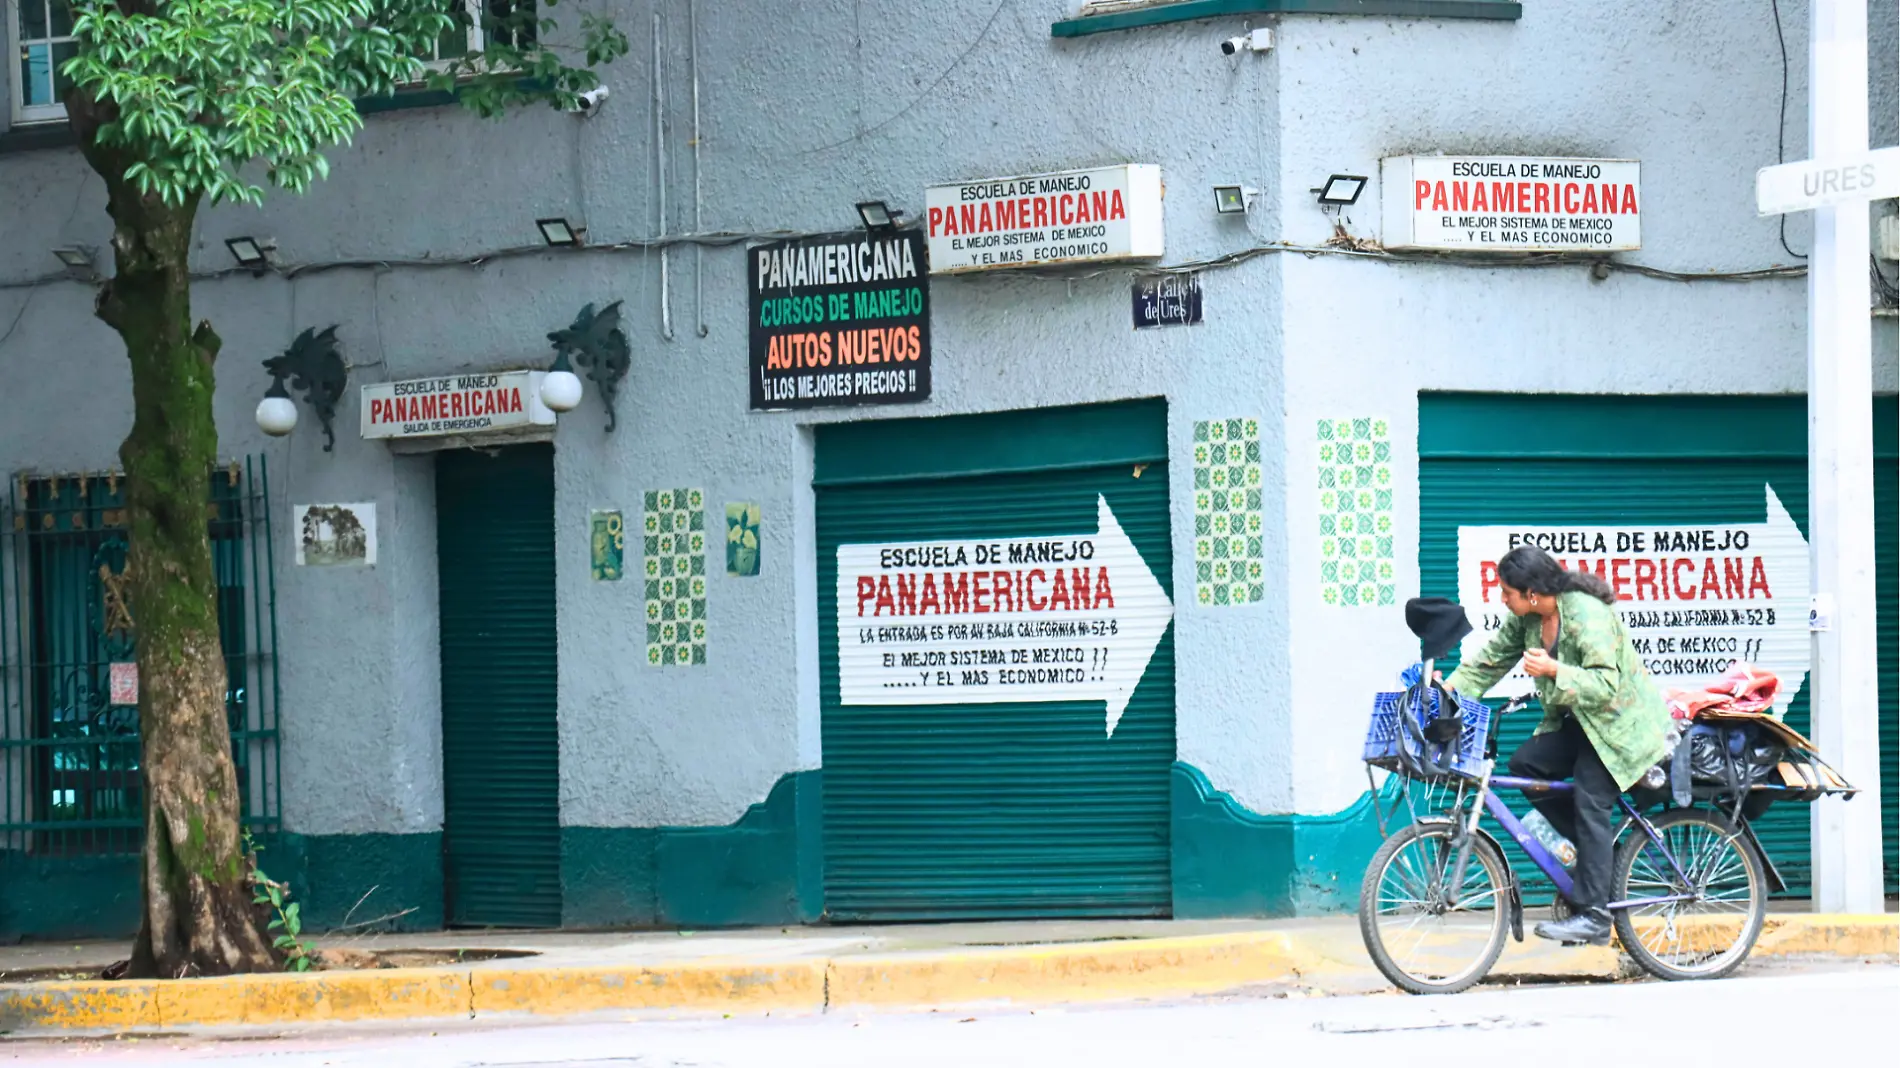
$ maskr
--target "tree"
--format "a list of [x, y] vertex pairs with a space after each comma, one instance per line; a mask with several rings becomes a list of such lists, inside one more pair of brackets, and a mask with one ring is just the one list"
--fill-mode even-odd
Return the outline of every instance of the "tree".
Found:
[[[354, 102], [426, 81], [488, 117], [533, 101], [569, 108], [597, 82], [591, 69], [624, 54], [628, 43], [608, 19], [585, 12], [571, 46], [552, 43], [560, 28], [524, 0], [74, 0], [76, 56], [62, 65], [68, 118], [87, 162], [106, 182], [115, 271], [97, 292], [96, 315], [121, 336], [130, 362], [135, 412], [119, 454], [127, 476], [129, 601], [137, 626], [146, 807], [141, 925], [128, 975], [166, 978], [271, 969], [279, 962], [254, 916], [225, 710], [226, 685], [205, 509], [217, 446], [212, 399], [220, 338], [208, 322], [192, 322], [188, 257], [196, 211], [206, 201], [263, 202], [258, 178], [295, 195], [328, 173], [324, 150], [346, 142], [362, 124]], [[418, 59], [479, 23], [482, 43], [433, 73]]]

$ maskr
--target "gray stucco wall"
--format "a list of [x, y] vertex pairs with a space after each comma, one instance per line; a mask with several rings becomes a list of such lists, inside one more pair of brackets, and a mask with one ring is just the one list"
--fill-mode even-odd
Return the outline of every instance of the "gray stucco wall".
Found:
[[[1537, 5], [1517, 24], [1330, 18], [1286, 21], [1280, 43], [1283, 134], [1276, 176], [1288, 241], [1318, 244], [1331, 229], [1306, 190], [1337, 170], [1375, 176], [1347, 227], [1356, 237], [1381, 237], [1379, 158], [1407, 153], [1568, 155], [1642, 160], [1644, 249], [1620, 259], [1682, 272], [1732, 271], [1793, 262], [1778, 242], [1777, 223], [1753, 212], [1754, 171], [1775, 162], [1781, 64], [1769, 15], [1722, 5]], [[1284, 295], [1291, 642], [1294, 703], [1303, 709], [1337, 704], [1341, 679], [1386, 679], [1418, 651], [1398, 613], [1324, 607], [1319, 601], [1315, 416], [1388, 416], [1396, 441], [1415, 442], [1418, 391], [1701, 393], [1802, 392], [1806, 382], [1806, 286], [1800, 278], [1760, 283], [1672, 282], [1620, 273], [1596, 282], [1584, 267], [1497, 270], [1323, 258], [1287, 260]], [[1363, 792], [1358, 714], [1302, 718], [1293, 753], [1299, 812], [1335, 811]], [[1411, 448], [1395, 451], [1401, 589], [1418, 589], [1417, 459]], [[1894, 4], [1885, 4], [1872, 32], [1876, 144], [1894, 143]], [[1806, 12], [1784, 4], [1792, 62], [1787, 158], [1806, 155]], [[1876, 387], [1894, 390], [1896, 353], [1891, 319], [1875, 327]], [[1809, 245], [1809, 221], [1791, 218], [1787, 238], [1798, 253]], [[1366, 695], [1356, 691], [1343, 704], [1356, 714]], [[1499, 434], [1536, 433], [1533, 427], [1499, 426]]]
[[[285, 280], [229, 276], [197, 286], [196, 307], [226, 338], [217, 413], [224, 453], [269, 455], [277, 504], [286, 826], [306, 834], [423, 831], [441, 824], [432, 466], [359, 439], [354, 388], [339, 415], [337, 452], [326, 455], [309, 417], [288, 442], [262, 438], [251, 414], [268, 380], [257, 364], [305, 327], [339, 323], [353, 383], [546, 363], [546, 336], [587, 302], [626, 298], [635, 356], [613, 436], [592, 396], [556, 432], [563, 823], [579, 827], [730, 823], [787, 771], [817, 765], [815, 620], [793, 577], [810, 559], [808, 423], [829, 418], [906, 417], [1167, 395], [1175, 461], [1176, 601], [1192, 601], [1191, 421], [1255, 415], [1267, 429], [1269, 602], [1240, 610], [1177, 606], [1179, 754], [1257, 811], [1329, 812], [1359, 793], [1360, 699], [1337, 700], [1336, 679], [1390, 670], [1407, 643], [1397, 616], [1317, 606], [1310, 429], [1315, 414], [1386, 414], [1409, 442], [1418, 389], [1784, 391], [1802, 387], [1802, 284], [1687, 285], [1620, 276], [1596, 284], [1581, 270], [1487, 270], [1268, 256], [1206, 276], [1208, 322], [1192, 329], [1130, 332], [1126, 269], [1062, 278], [998, 275], [937, 280], [932, 289], [935, 396], [921, 407], [798, 415], [746, 413], [743, 253], [704, 251], [704, 305], [694, 302], [694, 250], [670, 253], [672, 340], [662, 337], [658, 253], [543, 253], [474, 266], [352, 268]], [[1285, 20], [1274, 54], [1223, 59], [1214, 46], [1245, 22], [1233, 18], [1055, 42], [1047, 29], [1065, 0], [820, 0], [702, 3], [700, 35], [704, 231], [845, 230], [855, 201], [878, 196], [916, 212], [926, 184], [1126, 161], [1160, 163], [1167, 182], [1168, 261], [1197, 261], [1270, 240], [1318, 244], [1331, 234], [1306, 190], [1335, 169], [1377, 174], [1378, 158], [1401, 151], [1585, 153], [1644, 159], [1646, 263], [1701, 271], [1786, 261], [1747, 196], [1754, 168], [1771, 161], [1781, 70], [1765, 11], [1737, 17], [1726, 4], [1533, 4], [1517, 24], [1326, 18]], [[603, 74], [614, 96], [593, 120], [538, 110], [489, 124], [453, 109], [376, 114], [310, 195], [203, 212], [199, 267], [226, 267], [225, 237], [275, 238], [286, 261], [461, 259], [537, 241], [532, 219], [557, 214], [586, 224], [595, 245], [693, 229], [689, 44], [684, 0], [618, 4], [635, 48]], [[0, 292], [0, 330], [27, 306], [0, 353], [0, 468], [51, 471], [106, 468], [131, 418], [118, 339], [90, 317], [90, 290], [65, 283]], [[636, 518], [644, 490], [681, 485], [765, 507], [763, 575], [741, 581], [711, 561], [711, 665], [701, 669], [646, 668], [639, 583], [593, 583], [588, 572], [587, 512], [613, 506]], [[106, 244], [102, 188], [71, 149], [0, 156], [0, 281], [38, 275], [55, 243]], [[375, 500], [382, 534], [378, 567], [354, 573], [289, 566], [290, 505]], [[1789, 156], [1803, 146], [1805, 8], [1785, 4], [1794, 61]], [[1400, 453], [1401, 589], [1416, 585], [1414, 460]], [[662, 16], [667, 132], [663, 166], [653, 138], [652, 16]], [[1266, 190], [1246, 219], [1216, 218], [1208, 201], [1214, 183], [1245, 182]], [[1349, 214], [1354, 235], [1378, 237], [1376, 184]], [[1893, 63], [1876, 60], [1877, 116], [1894, 114]], [[1878, 5], [1877, 41], [1894, 42], [1893, 4]], [[1894, 334], [1884, 330], [1881, 383], [1892, 389]]]

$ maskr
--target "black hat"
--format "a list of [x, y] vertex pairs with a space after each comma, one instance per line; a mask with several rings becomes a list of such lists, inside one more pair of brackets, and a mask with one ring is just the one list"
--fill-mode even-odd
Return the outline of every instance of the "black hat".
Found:
[[1434, 660], [1453, 650], [1473, 628], [1460, 604], [1444, 598], [1415, 598], [1406, 601], [1405, 610], [1408, 627], [1421, 641], [1421, 659]]

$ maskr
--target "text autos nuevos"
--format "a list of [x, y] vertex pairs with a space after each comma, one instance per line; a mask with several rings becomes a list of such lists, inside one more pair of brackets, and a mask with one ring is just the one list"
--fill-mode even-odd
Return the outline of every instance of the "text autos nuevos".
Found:
[[749, 406], [755, 410], [805, 408], [827, 405], [913, 403], [930, 396], [929, 301], [924, 239], [913, 230], [787, 240], [749, 249]]

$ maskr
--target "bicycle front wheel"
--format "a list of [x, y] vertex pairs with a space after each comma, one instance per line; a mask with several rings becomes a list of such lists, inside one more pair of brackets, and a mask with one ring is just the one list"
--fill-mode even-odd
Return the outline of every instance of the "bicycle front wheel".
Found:
[[1615, 852], [1614, 884], [1618, 899], [1655, 902], [1616, 910], [1613, 920], [1621, 946], [1646, 972], [1667, 980], [1713, 979], [1729, 975], [1745, 960], [1764, 925], [1767, 901], [1766, 879], [1759, 857], [1737, 828], [1716, 812], [1695, 808], [1669, 811], [1653, 821], [1667, 853], [1639, 827], [1632, 827]]
[[1391, 836], [1374, 856], [1363, 883], [1359, 911], [1362, 938], [1375, 965], [1393, 984], [1413, 994], [1459, 993], [1483, 979], [1503, 949], [1509, 923], [1509, 874], [1502, 855], [1488, 839], [1475, 836], [1460, 886], [1451, 888], [1457, 849], [1452, 840], [1456, 828], [1448, 822], [1414, 823]]

